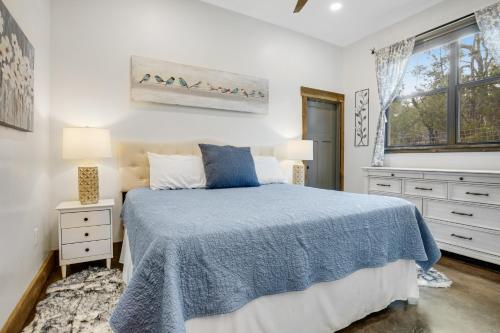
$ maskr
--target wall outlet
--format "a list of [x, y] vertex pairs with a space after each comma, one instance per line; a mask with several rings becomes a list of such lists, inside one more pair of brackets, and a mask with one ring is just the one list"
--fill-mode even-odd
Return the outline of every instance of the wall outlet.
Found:
[[35, 247], [38, 246], [39, 240], [39, 229], [40, 228], [36, 227], [33, 229], [34, 245]]

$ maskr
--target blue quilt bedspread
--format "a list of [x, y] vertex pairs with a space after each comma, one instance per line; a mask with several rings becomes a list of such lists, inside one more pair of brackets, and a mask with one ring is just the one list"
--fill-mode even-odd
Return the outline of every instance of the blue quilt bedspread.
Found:
[[305, 289], [315, 283], [340, 279], [359, 269], [380, 266], [401, 259], [414, 259], [427, 271], [440, 257], [440, 252], [430, 232], [416, 207], [407, 201], [397, 198], [348, 193], [282, 184], [256, 187], [208, 190], [203, 189], [160, 191], [138, 189], [128, 192], [122, 214], [123, 220], [126, 225], [134, 267], [133, 277], [109, 320], [115, 332], [154, 332], [177, 333], [185, 332], [184, 321], [196, 317], [228, 313], [238, 309], [250, 301], [261, 296]]

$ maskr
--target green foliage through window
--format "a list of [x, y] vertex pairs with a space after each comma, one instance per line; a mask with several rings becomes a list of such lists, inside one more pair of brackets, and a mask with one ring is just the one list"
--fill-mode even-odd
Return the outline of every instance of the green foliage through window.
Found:
[[469, 27], [461, 33], [452, 32], [456, 38], [440, 37], [443, 42], [439, 44], [435, 42], [428, 47], [416, 45], [414, 53], [410, 58], [399, 95], [388, 110], [388, 116], [386, 148], [430, 146], [458, 146], [481, 144], [500, 144], [500, 66], [496, 64], [491, 54], [484, 44], [482, 37], [476, 26]]

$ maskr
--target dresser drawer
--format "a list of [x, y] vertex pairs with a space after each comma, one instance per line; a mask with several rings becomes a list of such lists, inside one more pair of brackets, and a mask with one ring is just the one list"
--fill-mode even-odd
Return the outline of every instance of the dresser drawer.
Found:
[[454, 222], [479, 227], [500, 230], [500, 208], [495, 208], [483, 205], [460, 203], [440, 200], [424, 199], [424, 217], [428, 218]]
[[454, 173], [424, 172], [424, 179], [451, 181], [457, 182], [462, 181], [467, 182], [488, 183], [500, 183], [500, 176], [485, 175], [479, 174], [458, 173]]
[[95, 226], [75, 228], [61, 229], [61, 243], [64, 244], [82, 242], [100, 240], [109, 239], [111, 238], [109, 225], [103, 225], [99, 226]]
[[61, 228], [83, 227], [84, 226], [101, 225], [110, 224], [110, 210], [97, 210], [95, 211], [65, 213], [61, 214], [60, 218], [61, 220]]
[[426, 197], [441, 198], [445, 199], [447, 196], [447, 183], [445, 182], [426, 181], [410, 180], [404, 180], [404, 194], [406, 195], [421, 196]]
[[110, 246], [111, 242], [108, 238], [108, 240], [103, 240], [87, 242], [68, 244], [62, 245], [62, 258], [65, 260], [86, 257], [106, 254], [111, 252]]
[[449, 199], [454, 200], [474, 202], [491, 204], [500, 205], [500, 186], [491, 186], [479, 184], [471, 184], [453, 183], [449, 183]]
[[414, 204], [418, 209], [421, 214], [423, 214], [423, 209], [422, 211], [423, 205], [422, 200], [424, 199], [417, 197], [404, 197], [402, 198]]
[[385, 177], [406, 178], [413, 178], [422, 179], [423, 177], [423, 173], [421, 172], [402, 171], [396, 170], [398, 171], [382, 170], [370, 170], [369, 173], [370, 176]]
[[491, 231], [475, 228], [469, 228], [456, 224], [443, 222], [443, 223], [430, 220], [426, 220], [427, 223], [434, 237], [437, 241], [465, 248], [488, 253], [496, 255], [500, 255], [500, 232]]
[[378, 191], [399, 194], [401, 194], [401, 186], [402, 182], [400, 179], [384, 178], [375, 178], [375, 177], [369, 179], [369, 190], [372, 191]]

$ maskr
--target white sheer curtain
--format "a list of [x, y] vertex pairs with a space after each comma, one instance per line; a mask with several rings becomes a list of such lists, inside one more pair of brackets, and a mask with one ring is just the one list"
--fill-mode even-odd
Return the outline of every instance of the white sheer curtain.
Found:
[[413, 37], [383, 48], [376, 52], [376, 68], [378, 91], [380, 102], [380, 113], [378, 122], [374, 149], [371, 166], [383, 166], [384, 158], [385, 136], [386, 112], [387, 109], [397, 96], [405, 71], [406, 66], [414, 48], [415, 38]]
[[483, 37], [484, 43], [493, 56], [497, 64], [500, 64], [500, 1], [494, 4], [482, 9], [475, 12], [476, 20], [480, 30]]

